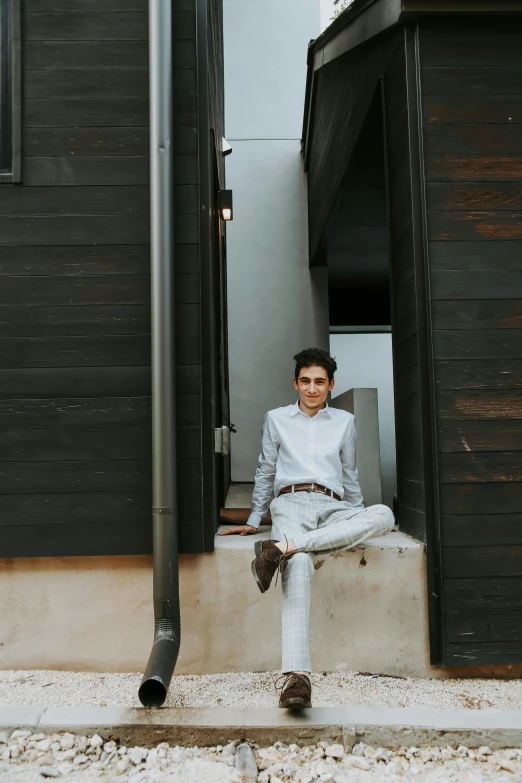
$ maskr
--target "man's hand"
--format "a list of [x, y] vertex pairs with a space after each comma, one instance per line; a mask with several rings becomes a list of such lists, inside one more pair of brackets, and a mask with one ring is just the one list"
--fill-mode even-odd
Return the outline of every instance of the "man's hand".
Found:
[[242, 535], [243, 536], [257, 533], [259, 532], [257, 528], [253, 526], [249, 525], [239, 525], [232, 527], [218, 533], [219, 536], [234, 534]]

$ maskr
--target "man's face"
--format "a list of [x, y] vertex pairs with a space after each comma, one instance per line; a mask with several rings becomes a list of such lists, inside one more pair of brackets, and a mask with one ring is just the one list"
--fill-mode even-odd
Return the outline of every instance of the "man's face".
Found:
[[299, 393], [301, 407], [304, 407], [311, 411], [315, 411], [324, 407], [328, 393], [334, 388], [334, 380], [329, 381], [326, 369], [318, 366], [313, 366], [306, 368], [301, 368], [298, 380], [294, 379], [294, 387]]

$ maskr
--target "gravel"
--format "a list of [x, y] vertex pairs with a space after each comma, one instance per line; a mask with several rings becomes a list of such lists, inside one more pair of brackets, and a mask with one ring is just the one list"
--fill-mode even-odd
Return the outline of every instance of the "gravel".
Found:
[[[522, 706], [522, 680], [466, 679], [438, 680], [387, 677], [349, 672], [313, 675], [313, 706], [392, 707], [415, 707], [440, 709], [463, 708], [472, 710], [483, 709], [519, 710]], [[140, 706], [137, 694], [142, 675], [137, 673], [119, 674], [38, 671], [0, 671], [0, 705], [82, 706]], [[263, 707], [276, 706], [278, 695], [273, 685], [281, 672], [174, 676], [165, 706], [178, 707], [232, 706]]]
[[[183, 748], [162, 743], [153, 748], [123, 747], [114, 741], [105, 742], [100, 736], [78, 737], [68, 733], [50, 735], [34, 734], [27, 730], [0, 733], [0, 783], [48, 783], [54, 779], [83, 783], [90, 781], [133, 783], [242, 783], [235, 766], [236, 743], [209, 748]], [[514, 783], [522, 777], [522, 749], [511, 749], [492, 752], [487, 746], [472, 750], [465, 747], [375, 748], [359, 743], [345, 753], [343, 746], [324, 743], [302, 747], [279, 743], [267, 748], [255, 748], [258, 771], [257, 783], [313, 783], [362, 783], [424, 781], [428, 783], [477, 783], [489, 781], [496, 783]]]

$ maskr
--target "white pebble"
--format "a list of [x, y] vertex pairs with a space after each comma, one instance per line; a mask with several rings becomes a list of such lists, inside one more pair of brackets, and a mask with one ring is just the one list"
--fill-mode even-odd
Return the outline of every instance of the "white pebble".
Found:
[[127, 751], [127, 756], [133, 764], [137, 766], [145, 760], [148, 754], [148, 750], [144, 748], [138, 747], [133, 747]]
[[349, 756], [345, 758], [345, 763], [349, 766], [357, 769], [364, 770], [370, 770], [370, 764], [364, 758], [357, 756]]
[[364, 743], [358, 743], [353, 747], [352, 752], [352, 756], [363, 756], [364, 754], [365, 747], [366, 747]]
[[345, 754], [343, 746], [340, 744], [334, 744], [327, 747], [325, 751], [326, 756], [334, 758], [343, 758]]
[[75, 739], [74, 735], [70, 733], [66, 733], [60, 737], [60, 744], [61, 748], [65, 751], [70, 750], [74, 747]]
[[94, 734], [90, 739], [89, 743], [91, 747], [96, 748], [100, 747], [104, 745], [104, 741], [100, 735]]

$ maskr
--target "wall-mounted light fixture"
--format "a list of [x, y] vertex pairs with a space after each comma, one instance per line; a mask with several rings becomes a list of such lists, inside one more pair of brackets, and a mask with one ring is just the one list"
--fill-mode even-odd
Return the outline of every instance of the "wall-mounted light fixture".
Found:
[[220, 190], [219, 193], [219, 209], [221, 217], [224, 221], [229, 221], [233, 220], [233, 211], [232, 190]]

